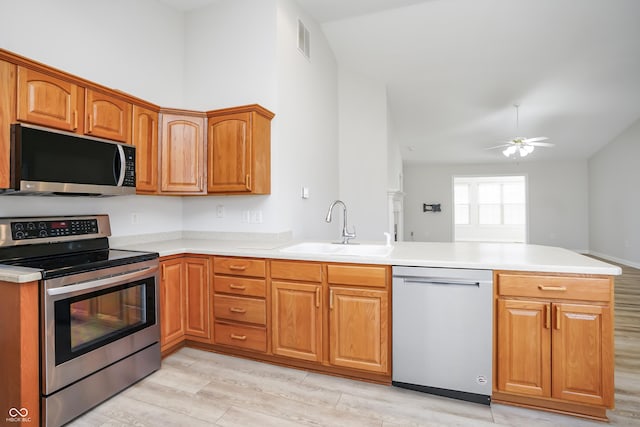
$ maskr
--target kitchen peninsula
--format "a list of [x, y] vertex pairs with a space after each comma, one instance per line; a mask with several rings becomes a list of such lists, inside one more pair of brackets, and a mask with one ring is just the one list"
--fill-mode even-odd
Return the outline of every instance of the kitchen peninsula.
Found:
[[[298, 242], [281, 239], [243, 240], [220, 240], [215, 233], [194, 238], [187, 231], [184, 238], [141, 242], [137, 237], [112, 238], [112, 247], [157, 252], [161, 255], [160, 282], [162, 346], [164, 356], [184, 345], [309, 370], [388, 384], [391, 379], [391, 266], [435, 267], [492, 270], [494, 279], [493, 356], [493, 401], [543, 409], [597, 419], [606, 419], [606, 410], [613, 407], [613, 277], [622, 273], [618, 267], [560, 248], [532, 245], [488, 243], [395, 243], [388, 256], [368, 256], [291, 252], [285, 250]], [[34, 271], [0, 269], [0, 280], [12, 282], [33, 281]]]

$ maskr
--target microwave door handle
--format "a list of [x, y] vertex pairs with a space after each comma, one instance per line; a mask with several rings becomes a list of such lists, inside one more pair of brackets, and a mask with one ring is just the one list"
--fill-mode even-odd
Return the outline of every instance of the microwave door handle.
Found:
[[114, 159], [114, 178], [116, 179], [118, 187], [122, 186], [125, 178], [126, 166], [126, 159], [123, 147], [117, 143], [117, 154]]

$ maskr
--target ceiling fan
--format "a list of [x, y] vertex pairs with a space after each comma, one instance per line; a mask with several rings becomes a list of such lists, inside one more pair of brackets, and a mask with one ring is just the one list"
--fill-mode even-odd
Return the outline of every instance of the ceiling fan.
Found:
[[[529, 138], [518, 136], [500, 145], [487, 148], [487, 150], [493, 149], [504, 148], [502, 152], [505, 157], [524, 157], [533, 152], [536, 147], [553, 147], [554, 144], [546, 142], [541, 142], [550, 139], [545, 136]], [[516, 111], [516, 129], [518, 128], [519, 122], [519, 104], [514, 104]]]

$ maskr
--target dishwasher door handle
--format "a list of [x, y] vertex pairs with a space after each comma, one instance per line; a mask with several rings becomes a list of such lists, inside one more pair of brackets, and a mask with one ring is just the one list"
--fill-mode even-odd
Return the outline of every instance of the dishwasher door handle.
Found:
[[479, 287], [481, 282], [461, 281], [449, 280], [445, 279], [439, 280], [441, 279], [416, 278], [404, 278], [403, 281], [408, 284], [413, 284], [436, 285], [447, 285], [468, 286], [472, 286]]

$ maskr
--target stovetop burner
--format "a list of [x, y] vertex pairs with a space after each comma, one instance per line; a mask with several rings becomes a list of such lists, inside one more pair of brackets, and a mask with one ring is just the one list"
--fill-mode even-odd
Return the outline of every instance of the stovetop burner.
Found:
[[154, 259], [158, 257], [157, 253], [142, 252], [134, 251], [111, 249], [86, 252], [74, 253], [69, 255], [8, 260], [7, 262], [0, 261], [0, 263], [17, 266], [39, 269], [43, 270], [42, 273], [43, 279], [47, 279], [110, 267], [117, 266]]
[[16, 218], [0, 218], [0, 264], [33, 268], [42, 270], [43, 279], [58, 277], [78, 273], [150, 260], [158, 258], [158, 253], [111, 249], [107, 237], [111, 234], [108, 217], [103, 215], [76, 217], [38, 217]]

